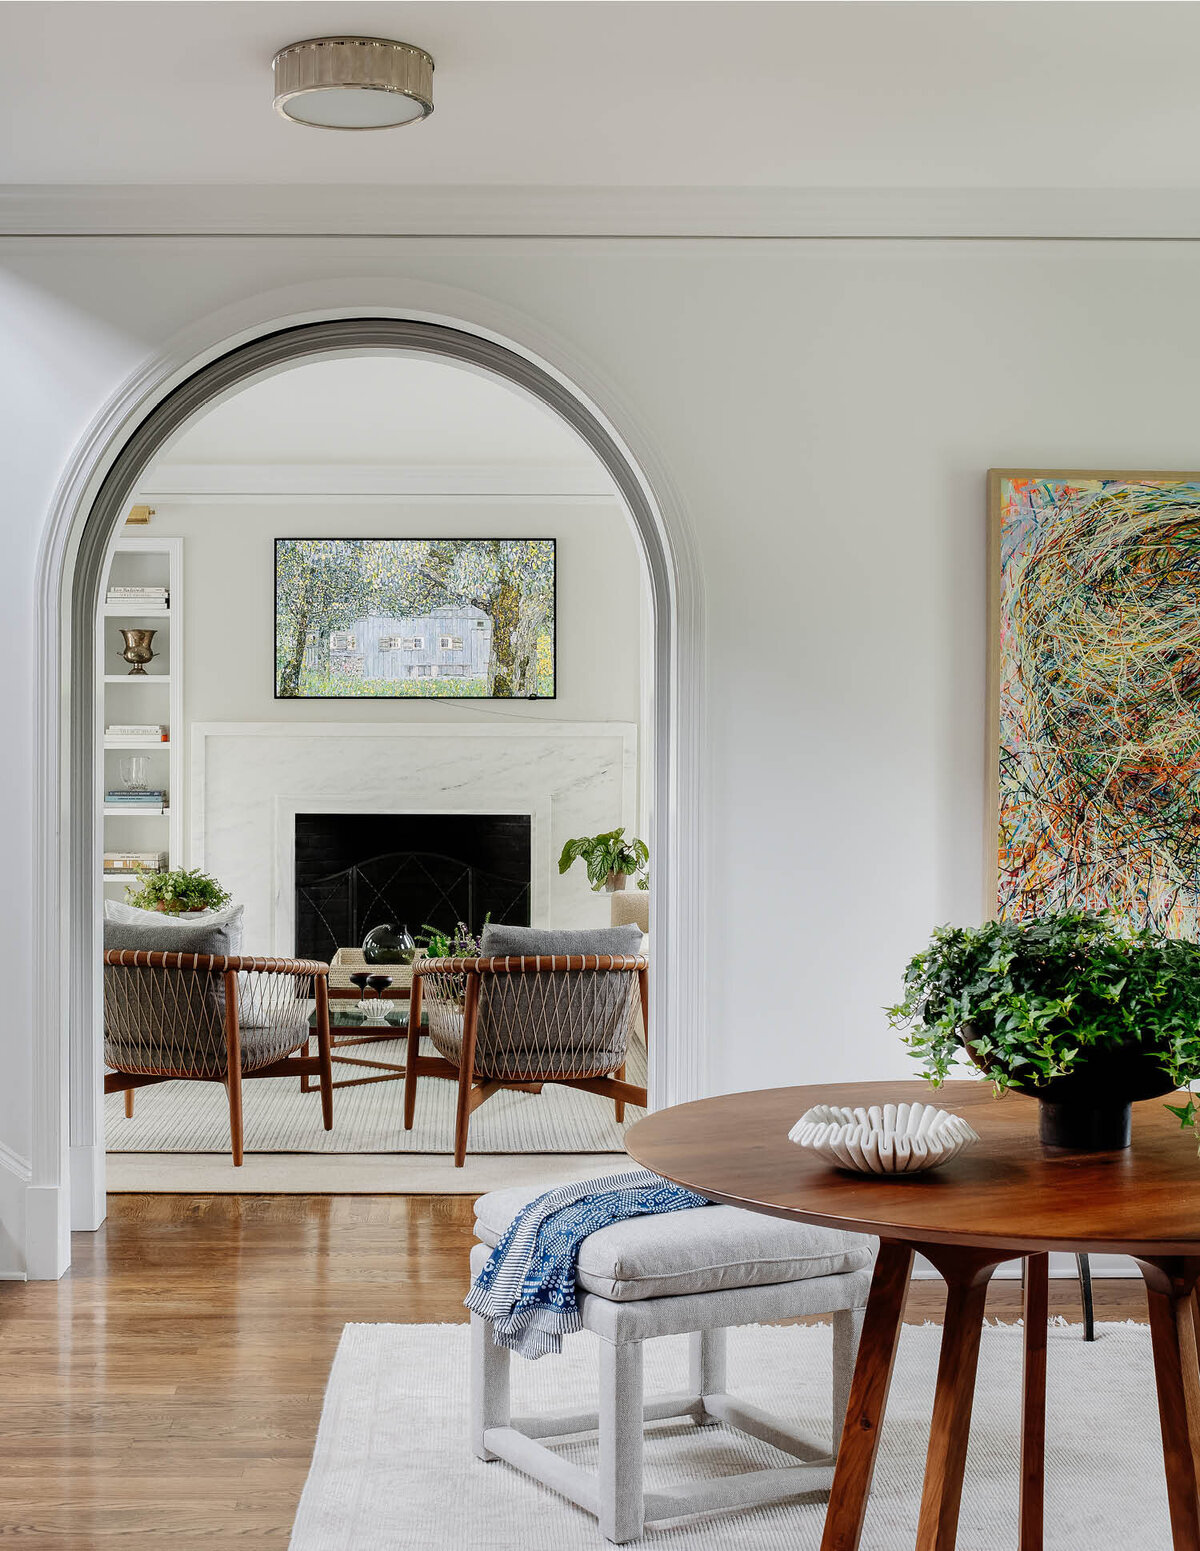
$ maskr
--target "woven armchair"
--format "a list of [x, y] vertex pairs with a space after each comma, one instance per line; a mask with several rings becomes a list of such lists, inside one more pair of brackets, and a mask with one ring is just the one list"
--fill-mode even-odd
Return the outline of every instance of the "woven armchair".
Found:
[[[639, 956], [561, 955], [424, 960], [414, 966], [408, 1030], [405, 1090], [405, 1129], [413, 1128], [418, 1077], [426, 1074], [458, 1082], [454, 1160], [457, 1167], [464, 1165], [470, 1115], [500, 1089], [538, 1093], [545, 1082], [555, 1082], [612, 1098], [619, 1122], [627, 1102], [646, 1105], [647, 1090], [624, 1082], [629, 1041], [647, 1019], [647, 958]], [[439, 1054], [430, 1057], [418, 1053], [423, 1010], [428, 1018], [427, 1034]]]
[[[233, 1163], [243, 1164], [242, 1080], [251, 1077], [300, 1076], [303, 1087], [309, 1074], [319, 1077], [324, 1128], [332, 1129], [332, 1077], [327, 986], [328, 965], [314, 961], [123, 949], [111, 949], [104, 953], [104, 1059], [111, 1070], [104, 1079], [104, 1092], [126, 1092], [126, 1114], [131, 1114], [134, 1088], [176, 1079], [223, 1082], [228, 1092]], [[308, 1056], [310, 1006], [316, 1004], [317, 1056]]]

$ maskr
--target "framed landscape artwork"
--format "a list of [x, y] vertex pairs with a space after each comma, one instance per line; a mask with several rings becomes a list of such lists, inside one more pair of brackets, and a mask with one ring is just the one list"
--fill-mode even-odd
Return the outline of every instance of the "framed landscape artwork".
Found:
[[991, 716], [997, 914], [1004, 919], [1075, 908], [1111, 909], [1126, 921], [1194, 940], [1200, 935], [1200, 474], [992, 470], [989, 476], [992, 589]]
[[553, 698], [555, 694], [556, 545], [553, 539], [338, 539], [282, 538], [275, 541], [275, 698]]

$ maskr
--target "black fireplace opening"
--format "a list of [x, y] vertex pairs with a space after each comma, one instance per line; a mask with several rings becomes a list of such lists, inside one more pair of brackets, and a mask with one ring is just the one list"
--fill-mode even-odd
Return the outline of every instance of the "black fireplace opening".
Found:
[[372, 927], [388, 922], [407, 927], [417, 940], [428, 925], [449, 932], [461, 921], [477, 934], [486, 921], [523, 925], [530, 924], [531, 822], [528, 814], [409, 814], [322, 813], [295, 815], [295, 953], [327, 962], [338, 947], [358, 947]]

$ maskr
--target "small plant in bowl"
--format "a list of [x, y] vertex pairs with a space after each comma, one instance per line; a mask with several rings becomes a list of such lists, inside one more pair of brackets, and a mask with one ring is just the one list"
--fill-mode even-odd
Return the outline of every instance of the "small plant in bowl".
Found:
[[199, 913], [215, 910], [230, 902], [232, 896], [213, 877], [196, 869], [190, 870], [178, 869], [166, 872], [141, 871], [137, 888], [131, 885], [127, 888], [127, 903], [134, 907], [175, 915]]
[[[459, 921], [451, 933], [426, 924], [416, 938], [429, 958], [475, 958], [481, 956], [481, 938], [472, 933], [466, 923]], [[490, 917], [490, 912], [484, 921], [485, 927]]]
[[[1092, 1150], [1129, 1146], [1131, 1103], [1189, 1087], [1200, 1078], [1200, 944], [1173, 939], [1151, 929], [1132, 930], [1104, 912], [1077, 911], [1013, 921], [989, 921], [978, 927], [941, 927], [905, 970], [904, 999], [887, 1013], [936, 1087], [946, 1079], [956, 1061], [966, 1055], [1002, 1091], [1011, 1087], [1041, 1100], [1041, 1137], [1047, 1144]], [[1190, 1093], [1183, 1105], [1171, 1108], [1185, 1126], [1195, 1123], [1196, 1105]]]
[[635, 876], [639, 888], [648, 888], [649, 849], [645, 842], [635, 837], [625, 840], [625, 831], [623, 827], [592, 837], [582, 837], [568, 840], [564, 846], [558, 863], [560, 875], [566, 873], [576, 860], [583, 859], [589, 881], [594, 891], [611, 891], [624, 889], [628, 876]]

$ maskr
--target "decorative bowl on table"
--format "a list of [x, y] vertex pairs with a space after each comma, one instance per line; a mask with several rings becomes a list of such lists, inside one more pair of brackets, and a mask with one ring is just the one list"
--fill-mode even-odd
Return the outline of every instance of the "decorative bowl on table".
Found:
[[966, 1120], [931, 1105], [907, 1102], [866, 1108], [819, 1105], [808, 1110], [789, 1132], [789, 1139], [833, 1165], [859, 1173], [883, 1175], [924, 1172], [945, 1163], [980, 1139]]

